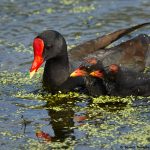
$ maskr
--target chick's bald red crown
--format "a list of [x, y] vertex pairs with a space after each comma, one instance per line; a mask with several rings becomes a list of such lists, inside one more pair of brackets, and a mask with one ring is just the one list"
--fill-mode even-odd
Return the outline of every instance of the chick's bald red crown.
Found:
[[89, 58], [85, 60], [84, 63], [81, 64], [79, 68], [78, 68], [72, 73], [71, 73], [70, 77], [77, 77], [81, 76], [79, 77], [87, 76], [87, 75], [99, 78], [104, 78], [105, 75], [104, 74], [106, 73], [104, 69], [104, 68], [107, 69], [107, 73], [113, 73], [113, 74], [118, 72], [119, 70], [119, 66], [116, 64], [112, 64], [108, 66], [104, 67], [103, 67], [102, 63], [96, 60], [96, 58]]

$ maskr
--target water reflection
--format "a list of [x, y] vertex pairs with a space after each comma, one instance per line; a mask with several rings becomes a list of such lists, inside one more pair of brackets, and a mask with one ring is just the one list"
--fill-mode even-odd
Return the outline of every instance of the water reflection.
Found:
[[[74, 128], [76, 123], [77, 122], [81, 122], [85, 120], [87, 118], [83, 117], [87, 114], [82, 114], [76, 115], [76, 112], [74, 112], [75, 104], [76, 106], [76, 100], [78, 99], [64, 99], [61, 101], [63, 102], [58, 104], [58, 103], [51, 105], [52, 104], [48, 102], [46, 105], [47, 108], [51, 108], [53, 109], [48, 109], [48, 114], [50, 117], [51, 118], [50, 123], [54, 132], [54, 138], [53, 136], [52, 141], [61, 141], [61, 142], [65, 141], [66, 138], [72, 138], [70, 139], [75, 140]], [[63, 110], [56, 110], [52, 108], [55, 107], [59, 107]]]
[[[103, 114], [101, 111], [97, 110], [98, 112], [94, 115], [93, 116], [91, 112], [83, 111], [82, 112], [82, 108], [87, 108], [85, 109], [89, 110], [94, 108], [90, 108], [92, 104], [92, 99], [87, 99], [86, 101], [82, 102], [82, 100], [78, 98], [68, 99], [69, 98], [64, 98], [58, 103], [57, 101], [56, 103], [48, 101], [44, 107], [45, 108], [46, 108], [50, 119], [49, 120], [49, 125], [47, 125], [47, 129], [45, 132], [42, 128], [36, 132], [36, 136], [43, 139], [43, 141], [54, 142], [63, 142], [67, 139], [78, 141], [81, 138], [86, 138], [86, 133], [78, 130], [78, 127], [83, 126], [87, 123], [88, 124], [94, 125], [96, 127], [100, 126], [102, 124], [106, 121], [108, 116], [106, 115], [103, 116]], [[117, 110], [122, 110], [126, 109], [127, 103], [121, 102], [108, 102], [104, 103], [101, 103], [97, 104], [97, 109], [101, 108], [107, 112], [111, 112], [113, 113], [119, 111]], [[79, 136], [80, 134], [80, 137], [77, 136], [77, 129], [78, 131]], [[77, 112], [76, 107], [78, 107], [78, 111]], [[49, 130], [53, 130], [53, 132], [51, 131]]]

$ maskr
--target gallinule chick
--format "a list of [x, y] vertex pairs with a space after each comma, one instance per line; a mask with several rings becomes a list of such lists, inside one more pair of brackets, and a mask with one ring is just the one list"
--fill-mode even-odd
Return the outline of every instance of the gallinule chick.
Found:
[[104, 67], [100, 61], [99, 61], [95, 64], [88, 65], [86, 64], [76, 69], [70, 76], [73, 77], [81, 76], [84, 77], [86, 85], [88, 92], [88, 94], [95, 97], [97, 96], [106, 95], [115, 96], [119, 96], [123, 97], [132, 95], [135, 96], [150, 96], [150, 73], [137, 72], [129, 69], [127, 68], [121, 67], [115, 64], [114, 64]]
[[[136, 37], [131, 40], [129, 40], [111, 49], [110, 48], [111, 52], [110, 55], [106, 55], [105, 57], [101, 59], [100, 57], [95, 56], [92, 58], [88, 58], [83, 61], [79, 68], [79, 69], [81, 73], [75, 71], [76, 74], [72, 75], [75, 77], [76, 76], [85, 76], [86, 74], [86, 86], [88, 90], [90, 95], [94, 95], [90, 91], [94, 91], [94, 86], [95, 82], [99, 83], [99, 79], [102, 84], [99, 86], [95, 86], [95, 91], [95, 96], [100, 95], [102, 95], [102, 86], [105, 92], [106, 90], [107, 95], [118, 95], [113, 93], [118, 90], [116, 90], [116, 85], [115, 80], [112, 80], [113, 78], [115, 79], [115, 74], [111, 75], [111, 71], [108, 73], [107, 69], [106, 71], [107, 66], [108, 66], [115, 62], [122, 67], [125, 67], [129, 69], [129, 73], [131, 69], [134, 75], [135, 74], [137, 73], [137, 77], [139, 75], [138, 71], [139, 72], [143, 71], [148, 64], [149, 66], [150, 55], [149, 57], [150, 51], [149, 47], [150, 41], [150, 40], [148, 36], [143, 34]], [[98, 73], [103, 70], [104, 78], [99, 74], [97, 75], [100, 75], [100, 78], [95, 79], [89, 76], [91, 70], [93, 69], [94, 70], [97, 66], [97, 69], [99, 65], [100, 66], [98, 70]], [[134, 93], [132, 92], [127, 92], [127, 94], [125, 94], [117, 93], [120, 95], [128, 95]], [[84, 71], [84, 73], [81, 72], [83, 68], [86, 73]], [[93, 82], [92, 84], [92, 80], [94, 80]], [[100, 65], [97, 64], [101, 63], [100, 64]], [[103, 81], [102, 83], [102, 79], [103, 79]], [[140, 81], [143, 82], [143, 80]], [[96, 65], [95, 67], [93, 66]], [[115, 90], [113, 91], [114, 88]]]
[[[105, 95], [107, 94], [107, 92], [105, 84], [103, 79], [105, 75], [104, 69], [102, 64], [101, 62], [97, 62], [95, 65], [95, 60], [94, 58], [89, 60], [85, 61], [83, 65], [78, 68], [73, 72], [70, 75], [70, 77], [83, 77], [85, 82], [86, 88], [88, 92], [88, 95], [96, 97], [96, 96]], [[93, 73], [91, 72], [96, 73], [96, 77], [94, 77], [94, 74], [91, 74], [89, 73]]]
[[150, 23], [142, 23], [144, 24], [137, 25], [130, 28], [118, 30], [118, 31], [103, 36], [96, 39], [92, 40], [89, 41], [79, 45], [68, 52], [67, 51], [67, 47], [66, 42], [64, 38], [61, 34], [56, 31], [51, 30], [47, 30], [43, 32], [36, 37], [33, 42], [34, 56], [34, 60], [30, 69], [30, 76], [31, 78], [34, 74], [43, 63], [45, 60], [46, 62], [43, 77], [43, 85], [45, 89], [53, 93], [54, 93], [60, 90], [63, 91], [68, 91], [79, 85], [83, 85], [82, 79], [80, 78], [73, 78], [73, 79], [69, 77], [70, 72], [78, 65], [83, 58], [96, 51], [107, 46], [118, 39], [130, 32], [134, 31], [134, 30], [146, 25], [149, 25]]
[[[103, 78], [103, 82], [106, 88], [108, 94], [112, 96], [123, 96], [121, 97], [133, 95], [136, 96], [150, 96], [150, 73], [137, 72], [129, 69], [127, 68], [121, 67], [115, 64], [113, 64], [105, 68], [105, 75]], [[100, 69], [94, 71], [89, 74], [97, 79], [100, 78], [102, 77], [96, 72], [101, 71], [101, 67]]]

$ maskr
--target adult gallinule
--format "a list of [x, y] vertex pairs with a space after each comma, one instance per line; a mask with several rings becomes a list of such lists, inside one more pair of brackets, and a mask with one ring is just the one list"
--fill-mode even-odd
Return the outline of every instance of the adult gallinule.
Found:
[[36, 37], [33, 42], [34, 56], [34, 60], [30, 69], [30, 76], [31, 78], [34, 74], [42, 64], [45, 60], [46, 62], [43, 77], [43, 84], [46, 89], [53, 93], [54, 93], [60, 90], [63, 91], [68, 91], [79, 85], [83, 84], [82, 80], [81, 80], [77, 78], [70, 78], [69, 75], [73, 68], [77, 66], [84, 57], [88, 56], [88, 54], [95, 53], [95, 51], [97, 51], [101, 48], [103, 48], [107, 46], [111, 43], [120, 38], [126, 34], [131, 32], [143, 26], [150, 24], [150, 23], [145, 23], [143, 24], [137, 25], [130, 28], [118, 30], [118, 31], [103, 36], [96, 39], [92, 40], [89, 41], [79, 45], [71, 50], [67, 53], [67, 47], [66, 42], [63, 36], [59, 33], [57, 31], [49, 30], [43, 32]]
[[[150, 65], [150, 38], [148, 35], [144, 34], [141, 34], [130, 40], [123, 42], [120, 44], [111, 48], [105, 49], [106, 52], [95, 52], [93, 56], [92, 53], [89, 58], [87, 56], [86, 60], [90, 59], [91, 57], [94, 58], [96, 59], [94, 60], [98, 60], [102, 61], [103, 66], [108, 66], [111, 64], [117, 64], [136, 71], [143, 71], [145, 67]], [[80, 65], [82, 65], [81, 63]]]

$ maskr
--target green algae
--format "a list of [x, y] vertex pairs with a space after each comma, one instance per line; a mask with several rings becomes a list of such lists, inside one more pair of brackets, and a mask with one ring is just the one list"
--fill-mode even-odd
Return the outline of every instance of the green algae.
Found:
[[2, 138], [6, 137], [10, 140], [15, 141], [18, 139], [20, 139], [24, 137], [26, 137], [21, 133], [14, 133], [11, 131], [3, 130], [5, 131], [1, 131], [0, 133], [1, 137], [4, 137]]
[[26, 53], [33, 54], [33, 51], [31, 45], [29, 48], [28, 46], [28, 50], [22, 43], [15, 44], [17, 43], [12, 43], [10, 44], [9, 42], [9, 45], [13, 46], [13, 48], [14, 48], [16, 52], [22, 53]]
[[[90, 118], [98, 121], [99, 123], [92, 124], [88, 123], [86, 123], [83, 125], [78, 127], [79, 130], [86, 132], [87, 137], [82, 139], [81, 141], [88, 144], [93, 146], [94, 147], [106, 148], [110, 149], [111, 148], [116, 146], [114, 145], [128, 145], [132, 146], [134, 144], [139, 146], [141, 145], [146, 147], [149, 143], [148, 138], [149, 140], [150, 127], [149, 123], [144, 120], [139, 119], [138, 114], [139, 116], [139, 114], [143, 108], [132, 108], [131, 106], [127, 106], [124, 110], [120, 110], [112, 113], [105, 109], [100, 107], [101, 108], [96, 107], [96, 108], [93, 106], [90, 112]], [[88, 109], [87, 112], [89, 111]], [[98, 140], [93, 140], [96, 139]]]
[[146, 73], [150, 71], [150, 67], [148, 65], [146, 68], [145, 66], [144, 73]]
[[95, 6], [92, 4], [88, 6], [76, 6], [72, 8], [74, 9], [70, 10], [70, 12], [75, 13], [84, 13], [89, 12], [93, 10], [95, 10]]
[[[29, 79], [29, 73], [14, 72], [11, 72], [13, 73], [6, 71], [4, 71], [0, 73], [0, 79], [1, 77], [0, 82], [2, 85], [10, 85], [8, 84], [15, 85], [20, 85], [20, 86], [25, 84], [29, 85], [30, 83], [30, 85], [34, 83]], [[39, 79], [40, 78], [35, 78], [34, 82], [37, 82], [35, 81]]]
[[60, 3], [66, 5], [71, 5], [78, 4], [80, 2], [78, 0], [74, 1], [75, 0], [60, 0]]
[[[44, 93], [40, 90], [39, 89], [37, 93], [31, 92], [30, 91], [34, 90], [32, 89], [29, 90], [28, 87], [31, 86], [35, 89], [35, 87], [41, 89], [42, 87], [40, 83], [37, 82], [42, 79], [38, 76], [41, 75], [38, 73], [35, 77], [33, 81], [32, 82], [30, 78], [29, 80], [29, 74], [24, 74], [19, 72], [15, 73], [9, 73], [6, 71], [0, 73], [1, 78], [0, 81], [1, 84], [3, 89], [2, 91], [6, 92], [5, 87], [9, 86], [9, 95], [12, 97], [27, 100], [36, 100], [40, 101], [47, 102], [47, 107], [44, 108], [46, 109], [52, 109], [56, 111], [59, 111], [64, 110], [64, 107], [60, 106], [62, 105], [57, 105], [64, 102], [71, 103], [71, 99], [78, 97], [79, 94], [77, 93], [73, 93], [71, 92], [67, 94], [63, 94], [59, 93], [54, 95], [49, 94], [51, 93], [44, 92]], [[41, 104], [37, 105], [32, 105], [34, 106], [28, 105], [30, 106], [23, 104], [25, 105], [16, 104], [16, 106], [27, 107], [25, 108], [32, 109], [42, 109], [45, 107], [42, 105], [41, 107]], [[13, 87], [10, 89], [11, 85]]]
[[37, 140], [32, 139], [28, 139], [28, 144], [25, 145], [26, 150], [27, 149], [38, 150], [44, 149], [42, 150], [54, 149], [69, 150], [74, 150], [74, 146], [76, 142], [73, 140], [69, 138], [67, 138], [63, 143], [58, 141], [59, 142], [40, 142]]
[[69, 50], [75, 47], [75, 45], [69, 45], [67, 46]]
[[55, 11], [55, 10], [49, 7], [49, 8], [46, 9], [46, 13], [49, 14], [56, 12]]
[[115, 102], [119, 102], [128, 103], [129, 104], [130, 103], [131, 104], [133, 99], [135, 98], [133, 96], [123, 97], [125, 98], [113, 96], [100, 96], [96, 98], [93, 98], [93, 102], [96, 103], [102, 103], [111, 102], [111, 103]]
[[14, 52], [22, 53], [26, 53], [33, 54], [33, 51], [31, 46], [27, 48], [21, 43], [16, 43], [1, 39], [0, 40], [0, 46], [4, 46], [4, 45], [10, 49], [11, 48], [13, 48]]

